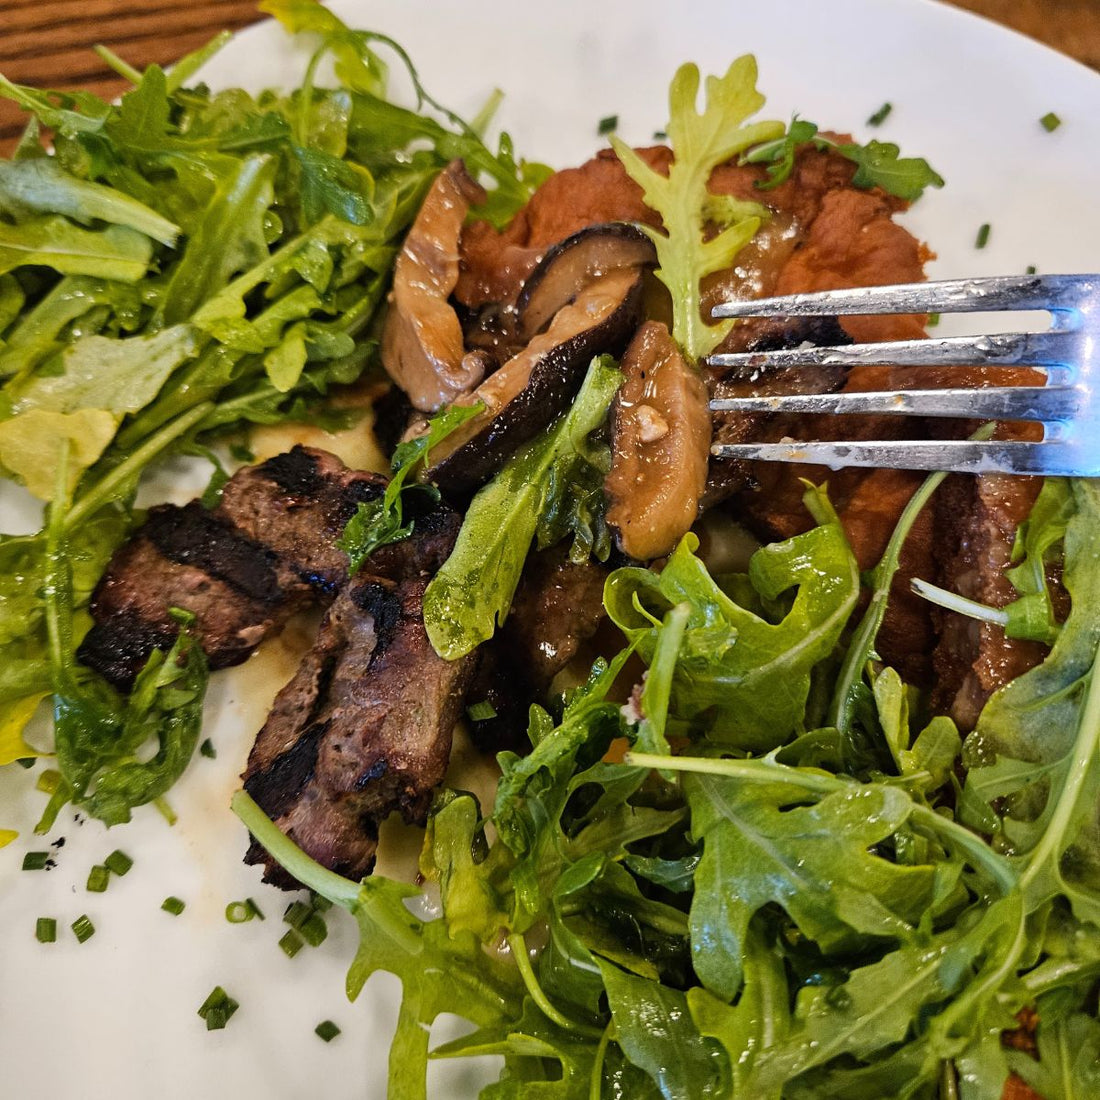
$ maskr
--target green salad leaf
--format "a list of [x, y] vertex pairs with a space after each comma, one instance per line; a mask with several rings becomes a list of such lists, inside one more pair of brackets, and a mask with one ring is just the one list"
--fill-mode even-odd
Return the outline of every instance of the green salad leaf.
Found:
[[622, 376], [615, 366], [595, 358], [570, 411], [515, 454], [471, 502], [453, 552], [429, 584], [423, 602], [425, 628], [436, 652], [447, 659], [458, 659], [492, 636], [497, 625], [505, 620], [524, 564], [536, 532], [555, 467], [586, 451], [588, 436], [602, 425]]
[[652, 664], [666, 629], [660, 620], [670, 608], [685, 602], [690, 609], [672, 681], [672, 707], [678, 718], [716, 742], [757, 750], [774, 748], [803, 725], [813, 668], [832, 653], [860, 592], [858, 569], [838, 522], [832, 520], [792, 539], [764, 547], [753, 555], [747, 576], [719, 585], [694, 553], [697, 543], [693, 535], [685, 536], [659, 575], [639, 568], [619, 569], [608, 578], [604, 598], [610, 617], [637, 646], [644, 661]]
[[663, 231], [642, 226], [657, 248], [658, 276], [671, 293], [674, 317], [672, 337], [693, 362], [703, 357], [722, 340], [730, 323], [711, 325], [702, 319], [700, 280], [709, 274], [730, 267], [734, 256], [753, 237], [767, 211], [753, 203], [727, 204], [724, 221], [715, 235], [706, 234], [707, 213], [713, 210], [707, 186], [712, 169], [753, 145], [775, 138], [783, 130], [780, 122], [743, 123], [762, 108], [765, 99], [756, 89], [757, 68], [755, 58], [747, 54], [734, 61], [724, 76], [708, 76], [705, 85], [705, 103], [702, 113], [697, 109], [700, 75], [697, 65], [685, 64], [678, 69], [670, 84], [667, 132], [675, 157], [667, 176], [652, 168], [622, 140], [612, 134], [611, 143], [630, 177], [641, 186], [646, 204], [661, 216]]
[[852, 179], [853, 186], [864, 188], [878, 187], [887, 193], [911, 202], [918, 200], [928, 187], [942, 188], [944, 180], [924, 158], [901, 157], [897, 144], [872, 140], [865, 145], [839, 141], [821, 134], [816, 124], [795, 116], [782, 136], [764, 141], [743, 153], [740, 159], [741, 164], [766, 164], [767, 179], [756, 184], [760, 190], [769, 190], [787, 181], [791, 175], [798, 150], [806, 146], [834, 150], [857, 166]]
[[405, 523], [404, 511], [406, 493], [427, 494], [438, 500], [438, 491], [431, 486], [408, 481], [424, 468], [428, 453], [461, 425], [479, 413], [484, 407], [480, 402], [469, 406], [453, 406], [432, 417], [424, 434], [401, 444], [396, 448], [392, 460], [393, 474], [382, 496], [368, 502], [361, 502], [336, 544], [348, 554], [351, 576], [358, 572], [366, 558], [379, 547], [408, 537], [414, 529], [415, 520]]

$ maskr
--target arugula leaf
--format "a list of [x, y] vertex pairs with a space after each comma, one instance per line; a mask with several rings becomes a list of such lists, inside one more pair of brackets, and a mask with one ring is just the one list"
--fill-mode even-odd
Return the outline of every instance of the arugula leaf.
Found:
[[415, 521], [404, 522], [405, 494], [412, 492], [439, 494], [432, 486], [406, 483], [424, 466], [428, 453], [461, 425], [482, 411], [484, 406], [479, 402], [469, 406], [451, 406], [430, 419], [426, 433], [398, 445], [392, 459], [393, 475], [382, 496], [371, 501], [359, 503], [356, 513], [348, 522], [337, 544], [349, 557], [350, 575], [357, 573], [366, 559], [379, 547], [408, 537], [413, 532]]
[[[1095, 671], [1100, 651], [1100, 626], [1093, 611], [1100, 599], [1100, 566], [1093, 551], [1094, 532], [1100, 519], [1100, 490], [1089, 480], [1071, 482], [1076, 511], [1066, 524], [1064, 582], [1072, 600], [1071, 612], [1045, 662], [1009, 683], [990, 699], [964, 746], [964, 761], [971, 767], [964, 792], [965, 819], [980, 827], [994, 827], [1020, 867], [1029, 907], [1036, 907], [1056, 895], [1065, 895], [1078, 918], [1100, 925], [1100, 903], [1092, 886], [1100, 872], [1100, 817], [1097, 810], [1100, 787], [1100, 680]], [[991, 814], [990, 803], [1004, 808]]]
[[783, 742], [803, 722], [813, 668], [831, 653], [855, 604], [859, 586], [858, 570], [839, 524], [828, 522], [792, 539], [762, 548], [753, 556], [743, 594], [768, 603], [795, 589], [794, 598], [771, 618], [738, 602], [714, 581], [694, 553], [698, 541], [686, 535], [659, 575], [637, 568], [619, 569], [607, 579], [604, 599], [610, 617], [638, 647], [643, 660], [653, 663], [663, 628], [655, 624], [668, 608], [686, 601], [691, 608], [672, 683], [672, 707], [677, 716], [714, 741], [757, 749], [770, 749]]
[[95, 276], [134, 283], [147, 273], [152, 255], [152, 244], [147, 236], [123, 225], [110, 225], [103, 229], [84, 229], [57, 215], [31, 217], [15, 225], [0, 221], [0, 274], [28, 265], [47, 266], [62, 274]]
[[1085, 1100], [1100, 1091], [1100, 1023], [1094, 1015], [1080, 1012], [1061, 1018], [1048, 1010], [1041, 1015], [1038, 1033], [1038, 1060], [1018, 1052], [1008, 1054], [1008, 1064], [1032, 1089], [1046, 1100]]
[[812, 805], [804, 805], [805, 792], [777, 781], [772, 784], [746, 784], [707, 775], [687, 775], [683, 785], [692, 813], [692, 829], [703, 845], [691, 913], [694, 966], [705, 987], [728, 1002], [738, 992], [742, 979], [741, 962], [750, 919], [770, 902], [784, 907], [801, 932], [829, 953], [853, 944], [859, 936], [909, 940], [931, 900], [935, 874], [930, 866], [897, 866], [870, 852], [899, 829], [911, 813], [911, 800], [899, 789], [873, 785], [828, 794]]
[[458, 659], [492, 636], [496, 626], [505, 619], [544, 506], [550, 473], [555, 463], [584, 450], [587, 436], [602, 424], [621, 379], [620, 371], [599, 357], [593, 361], [571, 409], [553, 425], [518, 451], [472, 501], [451, 555], [426, 588], [423, 605], [425, 628], [435, 651], [446, 659]]
[[790, 178], [798, 149], [810, 145], [820, 150], [832, 149], [858, 166], [852, 178], [853, 186], [868, 189], [876, 186], [888, 193], [912, 202], [917, 200], [928, 187], [942, 187], [945, 181], [924, 158], [902, 158], [898, 145], [873, 139], [864, 146], [849, 142], [839, 142], [820, 133], [816, 124], [795, 116], [783, 136], [760, 144], [744, 153], [739, 160], [743, 164], [761, 163], [767, 165], [767, 180], [755, 184], [760, 190], [767, 190], [778, 186]]
[[781, 1087], [766, 1093], [754, 1090], [754, 1066], [762, 1051], [777, 1045], [783, 1040], [790, 1025], [790, 991], [782, 957], [768, 942], [761, 930], [761, 921], [754, 921], [749, 927], [744, 956], [744, 982], [741, 994], [733, 1007], [700, 987], [693, 987], [687, 991], [687, 1002], [693, 1019], [701, 1034], [720, 1043], [730, 1061], [730, 1093], [739, 1100], [779, 1100]]
[[663, 231], [641, 226], [655, 244], [658, 260], [657, 276], [669, 290], [673, 304], [673, 338], [693, 363], [712, 351], [728, 331], [730, 321], [712, 326], [702, 319], [700, 280], [709, 274], [730, 267], [734, 256], [753, 237], [766, 213], [762, 208], [739, 208], [717, 234], [708, 238], [705, 233], [704, 214], [708, 207], [707, 185], [712, 169], [754, 144], [771, 139], [783, 130], [780, 122], [742, 123], [762, 108], [765, 98], [756, 90], [756, 59], [747, 54], [735, 60], [723, 77], [707, 76], [705, 110], [697, 112], [700, 72], [695, 64], [680, 66], [670, 83], [668, 134], [675, 158], [666, 177], [653, 169], [623, 141], [612, 134], [610, 141], [630, 177], [641, 186], [645, 203], [662, 217]]
[[175, 245], [180, 228], [143, 204], [111, 188], [72, 176], [49, 157], [28, 160], [0, 162], [0, 208], [18, 218], [29, 212], [62, 214], [85, 225], [94, 220], [128, 227], [168, 246]]
[[1076, 507], [1073, 491], [1068, 479], [1048, 478], [1044, 483], [1027, 519], [1018, 528], [1012, 554], [1013, 567], [1005, 573], [1020, 597], [1004, 608], [1008, 618], [1004, 628], [1009, 636], [1030, 639], [1052, 644], [1059, 630], [1055, 616], [1046, 576], [1046, 565], [1064, 538], [1067, 525]]
[[[202, 706], [207, 679], [207, 665], [200, 643], [183, 627], [170, 651], [155, 651], [143, 667], [124, 706], [106, 710], [102, 692], [65, 688], [55, 695], [55, 731], [58, 760], [64, 778], [72, 790], [73, 801], [110, 826], [130, 821], [132, 807], [155, 801], [171, 787], [191, 759], [200, 738]], [[157, 744], [156, 752], [146, 759], [149, 745]]]
[[598, 960], [620, 1045], [631, 1061], [649, 1074], [667, 1100], [695, 1100], [712, 1092], [720, 1079], [722, 1057], [719, 1046], [699, 1033], [691, 1016], [686, 995], [654, 981], [629, 974], [606, 962]]

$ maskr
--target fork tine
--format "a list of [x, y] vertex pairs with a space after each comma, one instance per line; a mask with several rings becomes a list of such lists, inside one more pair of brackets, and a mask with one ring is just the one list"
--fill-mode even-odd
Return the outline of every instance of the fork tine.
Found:
[[1056, 386], [1021, 387], [971, 389], [878, 391], [751, 397], [711, 400], [711, 410], [741, 413], [800, 413], [823, 414], [877, 413], [991, 420], [997, 419], [1045, 421], [1071, 419], [1082, 405], [1079, 392], [1071, 388]]
[[1100, 462], [1085, 460], [1080, 447], [1060, 442], [1033, 443], [1014, 441], [979, 442], [967, 440], [941, 441], [800, 442], [748, 444], [715, 444], [710, 452], [719, 458], [748, 460], [752, 459], [826, 465], [834, 469], [849, 467], [870, 467], [934, 471], [941, 470], [969, 473], [1002, 473], [1092, 476], [1100, 476]]
[[1021, 333], [855, 344], [844, 346], [806, 347], [763, 352], [720, 353], [711, 355], [707, 361], [713, 367], [771, 368], [826, 365], [854, 366], [884, 364], [900, 366], [962, 366], [1065, 365], [1070, 363], [1075, 333], [1048, 331], [1039, 333]]
[[711, 314], [716, 318], [775, 316], [853, 315], [942, 312], [972, 312], [1010, 310], [1072, 310], [1100, 287], [1100, 276], [1033, 275], [963, 279], [880, 287], [846, 289], [761, 299], [737, 300], [719, 304]]

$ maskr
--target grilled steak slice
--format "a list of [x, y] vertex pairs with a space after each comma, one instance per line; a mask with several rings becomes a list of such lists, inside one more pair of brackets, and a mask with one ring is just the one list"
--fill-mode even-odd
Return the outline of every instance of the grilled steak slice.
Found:
[[[936, 525], [939, 536], [938, 559], [941, 586], [967, 597], [999, 608], [1017, 597], [1005, 575], [1017, 528], [1028, 515], [1043, 479], [994, 474], [977, 476], [953, 476], [941, 488], [936, 505]], [[936, 712], [949, 714], [964, 731], [972, 729], [984, 705], [994, 691], [1040, 662], [1047, 649], [1037, 642], [1007, 638], [1000, 626], [970, 619], [957, 614], [937, 611], [940, 639], [934, 655], [936, 686], [933, 702]]]
[[274, 555], [264, 546], [243, 536], [194, 501], [184, 507], [166, 506], [152, 509], [145, 524], [115, 555], [93, 594], [90, 608], [95, 621], [78, 650], [79, 659], [120, 688], [128, 688], [154, 648], [170, 646], [179, 629], [168, 613], [171, 607], [183, 608], [196, 614], [196, 629], [213, 668], [241, 663], [269, 631], [284, 621], [290, 610], [276, 577]]
[[[359, 505], [382, 496], [389, 480], [381, 474], [350, 470], [336, 457], [324, 451], [298, 446], [259, 465], [241, 470], [225, 485], [217, 513], [249, 537], [264, 542], [275, 553], [280, 584], [287, 592], [306, 586], [322, 594], [333, 594], [347, 578], [348, 557], [335, 543]], [[417, 538], [381, 547], [371, 557], [369, 573], [397, 580], [422, 573], [434, 573], [449, 554], [461, 519], [444, 505], [416, 508], [428, 496], [408, 498]]]
[[[434, 788], [442, 781], [449, 759], [453, 726], [459, 717], [476, 661], [474, 654], [453, 662], [435, 655], [421, 621], [424, 579], [408, 579], [396, 584], [380, 578], [359, 576], [344, 587], [325, 616], [315, 644], [292, 679], [280, 693], [250, 755], [244, 778], [245, 790], [303, 850], [326, 866], [352, 878], [361, 878], [373, 868], [378, 824], [395, 809], [409, 822], [423, 821]], [[286, 886], [296, 885], [254, 843], [245, 860], [266, 863], [265, 879]]]
[[[80, 659], [121, 689], [127, 689], [153, 649], [171, 644], [178, 629], [167, 612], [173, 606], [196, 614], [196, 629], [213, 668], [241, 663], [266, 636], [280, 628], [294, 611], [313, 602], [328, 602], [347, 577], [347, 557], [334, 543], [359, 504], [382, 495], [387, 480], [379, 474], [349, 470], [336, 457], [319, 450], [300, 447], [235, 474], [226, 485], [218, 508], [209, 512], [198, 503], [155, 508], [130, 541], [116, 553], [90, 601], [94, 624], [79, 649]], [[461, 520], [448, 506], [438, 503], [413, 514], [417, 537], [381, 548], [371, 558], [370, 572], [396, 580], [435, 571], [449, 552]]]
[[605, 617], [602, 598], [607, 569], [591, 558], [580, 564], [569, 561], [567, 542], [529, 555], [506, 622], [490, 641], [481, 646], [481, 660], [469, 693], [470, 702], [488, 702], [497, 714], [494, 718], [470, 721], [471, 736], [485, 751], [525, 746], [530, 704], [544, 702], [554, 676], [563, 669], [595, 634]]

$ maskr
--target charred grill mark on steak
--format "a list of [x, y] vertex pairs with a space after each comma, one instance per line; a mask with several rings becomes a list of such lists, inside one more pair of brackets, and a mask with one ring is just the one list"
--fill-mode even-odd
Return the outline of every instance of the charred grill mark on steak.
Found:
[[[318, 861], [356, 879], [368, 874], [373, 867], [378, 825], [395, 808], [407, 821], [422, 822], [435, 787], [441, 782], [449, 760], [452, 730], [459, 716], [476, 660], [473, 655], [451, 663], [435, 655], [421, 621], [424, 579], [409, 579], [396, 583], [375, 577], [356, 577], [346, 585], [327, 612], [313, 649], [307, 654], [294, 678], [282, 689], [252, 751], [244, 777], [246, 789], [296, 844]], [[265, 879], [283, 885], [295, 885], [255, 844], [245, 859], [266, 864]]]
[[238, 533], [224, 520], [208, 511], [196, 500], [182, 507], [160, 506], [151, 511], [141, 532], [165, 558], [182, 565], [189, 565], [223, 581], [250, 599], [266, 604], [278, 600], [280, 591], [273, 564], [275, 556], [270, 549]]
[[[79, 658], [121, 689], [127, 689], [153, 649], [170, 645], [178, 630], [167, 611], [178, 606], [195, 613], [197, 630], [213, 669], [241, 663], [267, 635], [281, 628], [292, 613], [309, 603], [329, 602], [347, 579], [347, 557], [335, 543], [360, 502], [378, 498], [388, 482], [379, 474], [351, 470], [327, 452], [298, 447], [285, 454], [237, 472], [225, 486], [219, 506], [210, 513], [198, 503], [156, 507], [128, 543], [116, 553], [90, 601], [94, 624], [80, 647]], [[449, 552], [461, 521], [455, 511], [425, 495], [412, 509], [417, 531], [413, 538], [378, 549], [368, 566], [374, 575], [396, 581], [436, 571]]]

